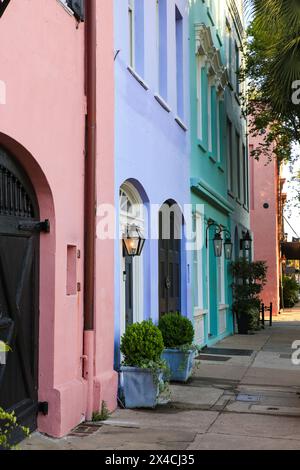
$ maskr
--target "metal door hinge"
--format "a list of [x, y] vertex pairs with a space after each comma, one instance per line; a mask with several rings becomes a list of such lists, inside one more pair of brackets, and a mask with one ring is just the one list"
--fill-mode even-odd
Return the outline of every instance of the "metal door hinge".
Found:
[[43, 414], [44, 416], [48, 415], [49, 407], [49, 406], [48, 402], [39, 402], [38, 405], [38, 412]]
[[22, 231], [40, 232], [49, 233], [50, 231], [50, 222], [47, 218], [45, 221], [37, 222], [34, 221], [20, 222], [18, 226], [18, 229]]

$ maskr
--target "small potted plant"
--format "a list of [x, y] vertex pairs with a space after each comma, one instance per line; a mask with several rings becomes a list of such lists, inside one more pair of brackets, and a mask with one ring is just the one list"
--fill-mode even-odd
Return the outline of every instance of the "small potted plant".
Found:
[[194, 328], [192, 322], [178, 313], [169, 313], [162, 316], [159, 322], [159, 329], [161, 330], [164, 342], [165, 348], [163, 352], [162, 357], [167, 363], [170, 370], [170, 380], [184, 382], [188, 380], [192, 373], [193, 366], [194, 362], [195, 346], [193, 346], [194, 334]]
[[263, 261], [259, 261], [251, 262], [244, 258], [243, 258], [231, 264], [231, 271], [234, 279], [233, 286], [233, 311], [236, 316], [239, 334], [248, 334], [249, 330], [253, 331], [259, 329], [260, 295], [266, 283], [267, 267], [266, 263]]
[[161, 355], [164, 348], [163, 338], [161, 332], [158, 327], [153, 324], [152, 320], [149, 320], [129, 325], [121, 340], [121, 351], [124, 357], [123, 364], [121, 368], [121, 384], [123, 391], [125, 408], [153, 408], [157, 405], [160, 395], [167, 391], [168, 386], [167, 377], [167, 367], [165, 361], [161, 360]]

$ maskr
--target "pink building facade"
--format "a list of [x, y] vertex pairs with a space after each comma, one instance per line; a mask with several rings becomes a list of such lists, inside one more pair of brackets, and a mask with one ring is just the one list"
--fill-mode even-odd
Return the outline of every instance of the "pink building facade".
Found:
[[[268, 307], [271, 301], [273, 304], [273, 312], [276, 316], [280, 309], [280, 242], [279, 211], [279, 185], [280, 185], [277, 160], [275, 158], [271, 161], [267, 163], [266, 158], [261, 157], [259, 161], [252, 158], [250, 160], [250, 170], [251, 178], [250, 187], [251, 209], [251, 228], [254, 238], [254, 260], [265, 260], [268, 266], [267, 283], [262, 293], [262, 300]], [[250, 138], [250, 154], [260, 143], [259, 137], [255, 138]]]
[[[114, 241], [95, 240], [94, 289], [93, 326], [86, 332], [84, 326], [84, 300], [85, 231], [90, 230], [85, 225], [85, 162], [86, 158], [85, 127], [87, 108], [85, 66], [85, 22], [79, 22], [63, 2], [51, 0], [10, 1], [0, 20], [0, 165], [3, 178], [11, 178], [4, 188], [15, 188], [34, 209], [26, 213], [17, 196], [13, 195], [9, 199], [1, 193], [0, 234], [0, 294], [1, 318], [4, 326], [2, 340], [7, 339], [13, 329], [17, 337], [13, 350], [16, 358], [19, 384], [5, 371], [0, 390], [0, 406], [13, 407], [22, 422], [51, 436], [61, 437], [85, 419], [90, 419], [92, 411], [99, 410], [104, 400], [112, 411], [116, 406], [117, 376], [113, 369], [114, 296]], [[97, 127], [96, 132], [96, 203], [114, 203], [114, 153], [113, 2], [96, 0], [97, 41], [96, 58], [97, 93], [96, 98]], [[49, 220], [50, 232], [37, 234], [28, 225], [37, 223], [37, 217], [40, 221]], [[6, 292], [7, 278], [11, 276], [10, 265], [17, 264], [13, 270], [15, 291]], [[36, 269], [25, 267], [33, 244], [35, 248]], [[26, 302], [30, 302], [30, 320], [26, 318]], [[12, 226], [21, 233], [8, 232], [7, 226]], [[6, 367], [9, 372], [9, 356]], [[15, 239], [19, 244], [15, 250]]]

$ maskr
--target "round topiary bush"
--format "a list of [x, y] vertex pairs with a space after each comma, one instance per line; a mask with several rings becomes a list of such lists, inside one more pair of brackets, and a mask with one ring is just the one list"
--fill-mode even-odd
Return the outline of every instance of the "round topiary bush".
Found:
[[192, 345], [194, 337], [194, 328], [192, 322], [188, 319], [182, 316], [178, 313], [168, 313], [161, 317], [159, 324], [159, 329], [161, 330], [165, 347], [168, 348], [176, 348], [185, 345]]
[[128, 366], [137, 367], [145, 367], [148, 363], [159, 362], [164, 348], [164, 344], [162, 334], [158, 327], [153, 324], [152, 320], [149, 320], [133, 324], [128, 327], [121, 340], [121, 351], [124, 356], [124, 364]]

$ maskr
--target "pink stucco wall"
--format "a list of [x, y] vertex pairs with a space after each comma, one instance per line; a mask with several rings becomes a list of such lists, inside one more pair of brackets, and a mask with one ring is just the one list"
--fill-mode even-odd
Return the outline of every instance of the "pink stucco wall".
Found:
[[[97, 171], [97, 206], [104, 204], [114, 205], [114, 115], [115, 110], [114, 103], [114, 32], [113, 1], [97, 0], [97, 87]], [[95, 344], [95, 363], [94, 406], [100, 408], [102, 400], [106, 402], [112, 410], [116, 405], [117, 382], [117, 374], [113, 370], [114, 316], [114, 240], [110, 239], [106, 240], [97, 239], [96, 244], [96, 321]]]
[[[278, 186], [277, 164], [275, 159], [271, 162], [267, 163], [266, 159], [262, 157], [258, 162], [252, 158], [250, 162], [251, 174], [251, 226], [254, 236], [254, 256], [255, 260], [263, 260], [267, 261], [268, 269], [267, 284], [264, 289], [262, 295], [262, 300], [267, 306], [272, 302], [275, 316], [278, 312], [280, 307], [279, 300], [279, 255], [278, 232], [278, 220], [277, 215], [278, 207], [277, 190]], [[252, 146], [255, 148], [259, 143], [259, 138], [250, 138], [250, 151]], [[269, 204], [268, 210], [263, 207], [265, 203]]]
[[[51, 223], [51, 234], [41, 235], [40, 290], [39, 379], [39, 400], [49, 402], [49, 416], [39, 418], [39, 431], [58, 437], [65, 434], [85, 418], [87, 405], [87, 385], [83, 377], [83, 321], [84, 203], [84, 164], [86, 100], [84, 89], [84, 23], [78, 24], [56, 0], [23, 0], [11, 2], [1, 19], [0, 36], [0, 78], [6, 85], [6, 105], [0, 105], [0, 143], [8, 148], [20, 162], [28, 173], [36, 190], [42, 219], [49, 218]], [[98, 243], [96, 285], [97, 294], [94, 373], [95, 377], [94, 410], [104, 398], [113, 409], [116, 402], [116, 377], [113, 371], [113, 267], [113, 243], [104, 246]], [[113, 75], [112, 70], [113, 56], [112, 3], [99, 0], [99, 11], [102, 27], [99, 50], [99, 88], [104, 90], [98, 95], [99, 115], [98, 138], [98, 200], [113, 201], [113, 102]], [[82, 288], [76, 295], [66, 295], [67, 245], [75, 245], [82, 255], [77, 260], [77, 281]]]

